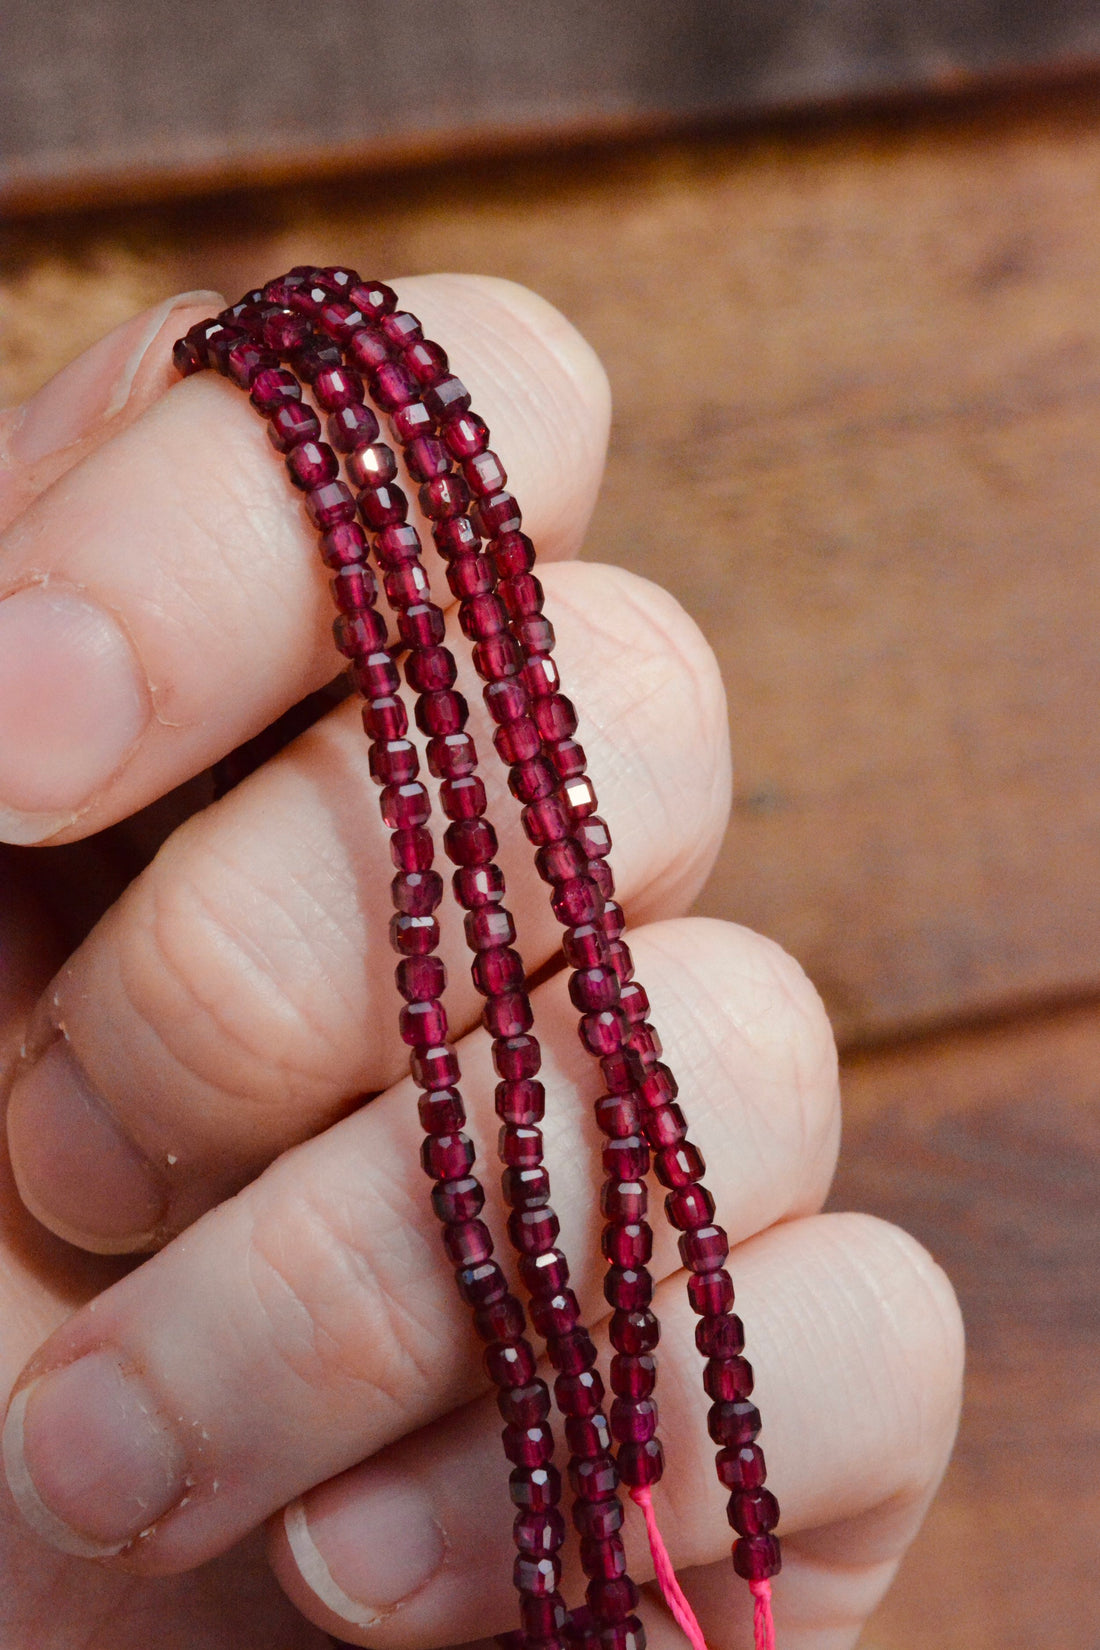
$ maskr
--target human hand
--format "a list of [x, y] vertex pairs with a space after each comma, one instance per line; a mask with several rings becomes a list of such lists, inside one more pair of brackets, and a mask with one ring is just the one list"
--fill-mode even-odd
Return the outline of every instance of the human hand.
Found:
[[[3, 1038], [12, 1054], [3, 1211], [4, 1382], [18, 1384], [5, 1433], [7, 1470], [34, 1536], [7, 1495], [0, 1510], [8, 1648], [314, 1650], [327, 1634], [379, 1647], [455, 1645], [512, 1626], [510, 1518], [496, 1409], [431, 1216], [391, 979], [387, 854], [355, 704], [340, 705], [216, 804], [190, 813], [82, 940], [54, 920], [74, 864], [101, 902], [164, 831], [163, 815], [187, 816], [205, 768], [333, 676], [327, 593], [307, 525], [243, 397], [210, 375], [174, 384], [168, 345], [214, 303], [134, 322], [6, 421], [13, 458], [4, 476], [6, 602], [0, 602], [0, 792], [9, 839], [74, 845], [9, 855]], [[633, 946], [727, 1229], [786, 1542], [775, 1612], [785, 1650], [851, 1645], [918, 1524], [954, 1434], [961, 1339], [949, 1286], [906, 1236], [867, 1217], [819, 1215], [837, 1149], [836, 1071], [830, 1033], [812, 987], [777, 947], [734, 926], [683, 918], [721, 839], [728, 799], [725, 714], [714, 662], [695, 628], [665, 594], [619, 570], [573, 563], [597, 488], [607, 423], [606, 384], [588, 349], [545, 304], [504, 284], [451, 277], [402, 282], [402, 296], [449, 348], [491, 428], [538, 545], [563, 671], [616, 845], [616, 872]], [[503, 834], [501, 855], [531, 968], [547, 1086], [547, 1155], [575, 1287], [590, 1322], [601, 1320], [593, 1069], [577, 1043], [552, 917], [525, 844]], [[653, 1264], [663, 1329], [659, 1394], [669, 1465], [657, 1495], [670, 1547], [714, 1650], [747, 1643], [748, 1601], [735, 1586], [675, 1244], [660, 1233]], [[443, 931], [472, 1134], [483, 1166], [493, 1157], [492, 1069], [456, 921]], [[113, 410], [100, 389], [155, 327], [124, 406]], [[644, 1610], [653, 1650], [683, 1642], [654, 1594]], [[513, 806], [500, 776], [484, 764], [496, 818]], [[479, 692], [469, 687], [475, 737], [489, 751]], [[641, 1531], [627, 1542], [634, 1574], [648, 1574]], [[101, 1256], [157, 1248], [136, 1270]]]

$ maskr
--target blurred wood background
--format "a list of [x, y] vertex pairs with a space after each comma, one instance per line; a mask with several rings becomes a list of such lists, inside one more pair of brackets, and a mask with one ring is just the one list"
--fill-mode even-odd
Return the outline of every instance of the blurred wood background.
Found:
[[[1100, 1440], [1096, 1281], [1100, 1273], [1100, 546], [1100, 82], [1085, 75], [1065, 83], [667, 133], [668, 97], [619, 97], [632, 138], [507, 155], [471, 107], [474, 156], [416, 165], [397, 130], [398, 174], [349, 169], [339, 136], [306, 160], [339, 180], [296, 182], [304, 150], [292, 142], [241, 162], [246, 177], [280, 170], [288, 183], [144, 204], [116, 193], [129, 163], [98, 157], [70, 173], [40, 145], [36, 184], [26, 156], [8, 171], [14, 205], [4, 239], [5, 394], [19, 396], [131, 310], [176, 290], [209, 285], [234, 294], [295, 261], [350, 261], [377, 271], [482, 270], [531, 284], [576, 321], [608, 364], [617, 406], [609, 471], [589, 550], [671, 586], [713, 641], [728, 683], [738, 778], [732, 830], [702, 907], [772, 933], [801, 959], [827, 999], [844, 1053], [848, 1129], [834, 1204], [869, 1208], [912, 1228], [947, 1267], [962, 1297], [971, 1339], [969, 1397], [956, 1459], [925, 1530], [863, 1643], [872, 1650], [1096, 1650]], [[1072, 57], [1100, 44], [1100, 14], [1091, 5], [914, 7], [907, 37], [887, 5], [885, 39], [931, 42], [862, 90]], [[833, 91], [857, 84], [807, 31], [811, 7], [780, 7], [806, 64], [832, 66]], [[732, 110], [831, 94], [821, 73], [812, 86], [780, 78], [726, 99]], [[856, 37], [868, 7], [824, 7]], [[102, 204], [65, 214], [57, 204], [91, 188]], [[156, 192], [157, 154], [132, 190]], [[204, 173], [185, 157], [180, 189]]]

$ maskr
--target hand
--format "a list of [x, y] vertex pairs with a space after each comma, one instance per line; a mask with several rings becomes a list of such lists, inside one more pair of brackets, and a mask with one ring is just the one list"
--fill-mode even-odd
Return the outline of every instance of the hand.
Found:
[[[0, 478], [6, 526], [0, 611], [0, 802], [4, 840], [52, 846], [7, 851], [2, 1014], [9, 1092], [0, 1283], [7, 1479], [0, 1510], [0, 1567], [13, 1582], [0, 1609], [6, 1650], [312, 1650], [338, 1638], [393, 1649], [461, 1644], [513, 1626], [511, 1519], [496, 1408], [431, 1215], [387, 946], [389, 859], [355, 702], [339, 704], [212, 806], [203, 770], [334, 677], [327, 595], [308, 524], [243, 395], [210, 374], [175, 383], [169, 343], [218, 304], [203, 294], [114, 333], [0, 425], [12, 455]], [[725, 709], [714, 662], [695, 627], [664, 593], [621, 570], [573, 562], [599, 483], [607, 423], [607, 385], [589, 349], [545, 303], [502, 282], [442, 277], [401, 282], [402, 297], [445, 344], [488, 421], [538, 546], [566, 689], [577, 699], [634, 949], [727, 1230], [786, 1544], [775, 1612], [784, 1650], [852, 1646], [918, 1524], [950, 1449], [958, 1403], [960, 1331], [950, 1286], [914, 1241], [869, 1217], [819, 1214], [834, 1164], [838, 1124], [835, 1056], [825, 1016], [805, 976], [775, 945], [732, 925], [684, 917], [718, 848], [728, 803]], [[663, 1333], [658, 1394], [669, 1469], [655, 1496], [672, 1554], [715, 1650], [746, 1645], [750, 1600], [734, 1579], [688, 1310], [669, 1233], [659, 1229], [654, 1261]], [[598, 1146], [590, 1116], [599, 1074], [578, 1045], [548, 903], [517, 830], [503, 829], [501, 847], [546, 1057], [548, 1162], [575, 1286], [591, 1323], [604, 1316], [598, 1255]], [[468, 1108], [485, 1184], [494, 1186], [493, 1075], [456, 919], [443, 929]], [[495, 819], [511, 812], [471, 674], [466, 686]], [[643, 1606], [653, 1650], [683, 1642], [650, 1588]], [[651, 1573], [633, 1514], [627, 1544], [634, 1574]]]

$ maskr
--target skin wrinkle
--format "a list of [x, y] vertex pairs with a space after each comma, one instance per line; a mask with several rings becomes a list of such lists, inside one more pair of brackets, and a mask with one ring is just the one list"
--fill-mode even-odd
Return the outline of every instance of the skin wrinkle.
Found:
[[[399, 1269], [398, 1286], [387, 1288], [379, 1248], [364, 1249], [357, 1238], [363, 1227], [363, 1210], [372, 1209], [372, 1224], [390, 1189], [384, 1176], [377, 1175], [339, 1220], [343, 1200], [332, 1197], [331, 1188], [322, 1189], [322, 1196], [300, 1197], [289, 1227], [286, 1208], [279, 1207], [274, 1227], [274, 1245], [266, 1239], [262, 1217], [254, 1223], [249, 1245], [249, 1280], [274, 1332], [270, 1340], [279, 1359], [308, 1386], [319, 1391], [347, 1384], [382, 1397], [399, 1421], [408, 1414], [407, 1393], [432, 1391], [431, 1351], [439, 1321], [434, 1310], [418, 1321], [413, 1308], [417, 1292], [408, 1290], [408, 1266]], [[279, 1281], [304, 1324], [317, 1372], [307, 1374], [298, 1363], [256, 1281], [253, 1264], [257, 1260]], [[347, 1321], [354, 1335], [336, 1333], [320, 1319], [316, 1305], [310, 1305], [309, 1291], [298, 1288], [275, 1250], [294, 1256], [295, 1269], [332, 1311], [332, 1291], [318, 1288], [319, 1280], [334, 1277], [343, 1288]], [[412, 1213], [407, 1206], [392, 1211], [394, 1228], [406, 1246], [417, 1227], [410, 1224]], [[377, 1368], [379, 1347], [387, 1348], [387, 1358]], [[373, 1403], [366, 1409], [377, 1427], [377, 1410]], [[424, 1356], [417, 1356], [417, 1344], [424, 1346]]]

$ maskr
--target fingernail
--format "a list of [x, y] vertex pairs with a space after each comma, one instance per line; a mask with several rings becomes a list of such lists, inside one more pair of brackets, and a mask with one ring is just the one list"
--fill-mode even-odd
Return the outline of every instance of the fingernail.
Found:
[[8, 1139], [13, 1172], [20, 1195], [30, 1211], [53, 1232], [82, 1247], [102, 1253], [123, 1253], [149, 1246], [164, 1216], [169, 1188], [115, 1120], [76, 1059], [64, 1037], [54, 1041], [35, 1062], [20, 1069], [10, 1092], [8, 1112]]
[[371, 1469], [369, 1488], [364, 1486], [360, 1469], [326, 1484], [286, 1507], [283, 1518], [288, 1543], [303, 1580], [329, 1610], [359, 1628], [372, 1628], [394, 1612], [437, 1573], [446, 1557], [447, 1543], [426, 1495], [415, 1483]]
[[146, 726], [151, 710], [148, 685], [127, 636], [111, 615], [84, 595], [50, 583], [26, 587], [0, 600], [0, 842], [27, 844], [43, 841], [76, 819], [81, 809], [114, 774]]
[[186, 1492], [185, 1463], [178, 1443], [159, 1420], [152, 1397], [138, 1378], [125, 1372], [115, 1355], [101, 1350], [40, 1378], [17, 1393], [9, 1408], [2, 1439], [4, 1468], [15, 1503], [30, 1526], [60, 1551], [83, 1557], [107, 1557], [119, 1552], [181, 1500]]
[[11, 437], [10, 454], [27, 465], [75, 443], [121, 411], [129, 398], [137, 374], [150, 347], [173, 312], [187, 306], [209, 306], [213, 312], [224, 305], [220, 294], [204, 291], [181, 293], [124, 323], [62, 369], [27, 402], [22, 419]]

